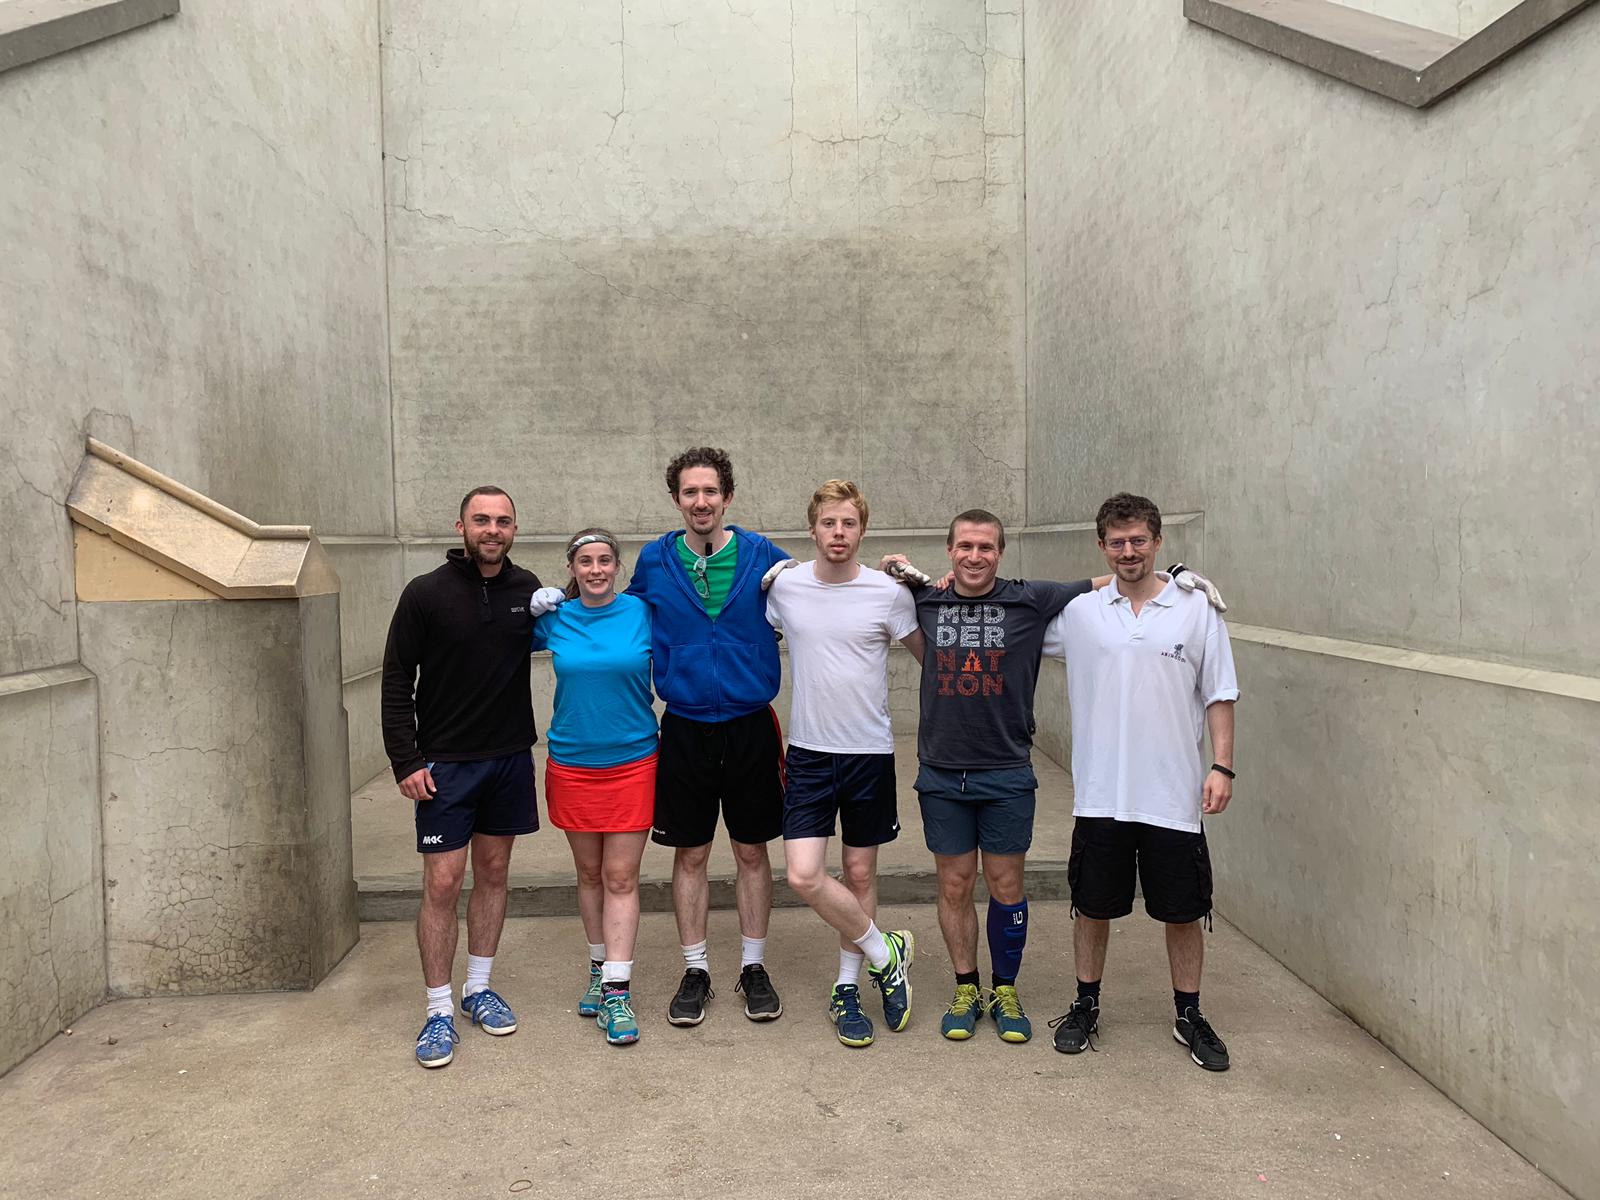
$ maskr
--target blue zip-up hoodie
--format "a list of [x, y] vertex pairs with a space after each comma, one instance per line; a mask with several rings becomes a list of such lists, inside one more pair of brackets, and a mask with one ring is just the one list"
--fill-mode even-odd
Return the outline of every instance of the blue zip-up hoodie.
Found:
[[677, 529], [643, 547], [627, 591], [649, 604], [652, 618], [652, 661], [655, 690], [671, 713], [701, 722], [723, 722], [769, 706], [779, 689], [781, 672], [776, 636], [766, 617], [766, 598], [760, 589], [760, 579], [771, 566], [791, 556], [767, 539], [734, 525], [728, 526], [738, 543], [735, 576], [720, 615], [713, 623], [679, 558], [675, 542], [686, 535]]

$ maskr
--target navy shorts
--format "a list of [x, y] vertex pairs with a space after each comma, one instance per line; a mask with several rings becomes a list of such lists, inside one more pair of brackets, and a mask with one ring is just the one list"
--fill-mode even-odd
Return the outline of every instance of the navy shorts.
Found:
[[1166, 923], [1187, 924], [1209, 915], [1212, 905], [1212, 871], [1205, 834], [1101, 817], [1079, 817], [1075, 820], [1068, 870], [1073, 910], [1090, 919], [1111, 920], [1130, 914], [1133, 907], [1136, 874], [1142, 886], [1146, 911], [1151, 918]]
[[770, 706], [721, 722], [699, 722], [667, 711], [661, 720], [652, 839], [658, 844], [676, 847], [699, 847], [714, 840], [719, 809], [731, 841], [758, 845], [778, 837], [782, 830], [783, 790], [783, 749], [777, 716]]
[[532, 833], [539, 828], [531, 750], [502, 757], [469, 762], [435, 762], [428, 764], [436, 787], [435, 796], [414, 805], [419, 853], [438, 853], [466, 847], [473, 835], [510, 836]]
[[836, 813], [841, 827], [843, 844], [854, 847], [874, 847], [894, 840], [898, 835], [894, 754], [844, 754], [816, 751], [790, 744], [787, 751], [783, 822], [784, 839], [833, 837]]
[[964, 771], [922, 765], [916, 781], [928, 850], [938, 855], [963, 855], [979, 849], [992, 854], [1024, 854], [1031, 847], [1037, 782], [1032, 766]]

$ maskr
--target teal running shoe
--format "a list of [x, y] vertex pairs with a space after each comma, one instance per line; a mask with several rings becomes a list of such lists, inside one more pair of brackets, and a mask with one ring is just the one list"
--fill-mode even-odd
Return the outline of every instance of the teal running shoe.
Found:
[[1001, 985], [993, 990], [988, 1000], [987, 1007], [988, 1014], [994, 1020], [999, 1038], [1010, 1043], [1026, 1043], [1031, 1039], [1032, 1031], [1031, 1022], [1022, 1009], [1016, 987], [1012, 985]]
[[966, 1040], [974, 1035], [977, 1021], [984, 1013], [978, 985], [962, 983], [956, 986], [953, 1000], [941, 1020], [941, 1034], [949, 1040]]
[[591, 967], [588, 986], [578, 1002], [577, 1011], [579, 1016], [593, 1018], [600, 1013], [603, 1001], [602, 988], [602, 974], [600, 966], [591, 963]]
[[508, 1004], [491, 989], [486, 988], [463, 998], [461, 1004], [462, 1010], [472, 1021], [487, 1033], [498, 1036], [513, 1034], [518, 1027], [516, 1019]]
[[869, 966], [868, 973], [881, 992], [885, 1022], [890, 1031], [897, 1032], [904, 1030], [909, 1020], [912, 1000], [912, 988], [907, 971], [914, 960], [915, 946], [914, 935], [908, 930], [886, 932], [884, 936], [890, 951], [890, 961], [881, 969]]
[[873, 1043], [874, 1035], [872, 1023], [861, 1010], [859, 987], [853, 984], [836, 984], [832, 990], [830, 1002], [830, 1017], [836, 1027], [839, 1041], [847, 1047], [858, 1048], [868, 1046]]
[[605, 994], [601, 1010], [596, 1017], [596, 1024], [605, 1034], [607, 1042], [613, 1045], [624, 1045], [636, 1043], [639, 1038], [639, 1029], [634, 1011], [631, 1006], [631, 993], [626, 991], [614, 991]]
[[449, 1013], [436, 1013], [428, 1017], [417, 1039], [415, 1052], [418, 1063], [425, 1068], [443, 1067], [453, 1060], [453, 1046], [460, 1040]]

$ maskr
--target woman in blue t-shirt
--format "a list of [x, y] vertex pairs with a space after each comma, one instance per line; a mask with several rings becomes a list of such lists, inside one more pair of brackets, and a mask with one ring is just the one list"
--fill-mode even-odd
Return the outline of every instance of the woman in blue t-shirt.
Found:
[[532, 647], [551, 650], [556, 680], [554, 709], [547, 733], [546, 801], [550, 821], [566, 832], [575, 862], [580, 912], [589, 944], [590, 985], [579, 1003], [579, 1015], [592, 1016], [613, 1045], [638, 1041], [638, 1025], [631, 1006], [632, 961], [639, 920], [639, 867], [653, 819], [658, 727], [652, 704], [649, 609], [642, 600], [615, 591], [620, 564], [616, 539], [598, 528], [581, 531], [568, 542], [566, 602], [535, 620]]

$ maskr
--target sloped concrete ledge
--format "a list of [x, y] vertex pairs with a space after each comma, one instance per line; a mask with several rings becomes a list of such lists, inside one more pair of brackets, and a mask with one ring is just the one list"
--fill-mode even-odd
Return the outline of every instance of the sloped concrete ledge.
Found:
[[177, 14], [180, 7], [179, 0], [0, 0], [0, 72], [72, 50]]
[[1434, 105], [1506, 57], [1593, 2], [1589, 0], [1526, 0], [1466, 40], [1346, 7], [1331, 0], [1184, 0], [1184, 15], [1190, 21], [1345, 82], [1419, 109]]

